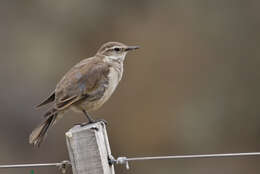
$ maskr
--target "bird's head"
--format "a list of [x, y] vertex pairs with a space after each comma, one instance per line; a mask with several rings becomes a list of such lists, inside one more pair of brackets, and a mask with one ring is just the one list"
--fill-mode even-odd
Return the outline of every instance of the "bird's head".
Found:
[[122, 43], [116, 42], [108, 42], [104, 44], [100, 47], [100, 48], [97, 53], [97, 55], [101, 55], [103, 56], [110, 61], [118, 61], [123, 62], [126, 55], [128, 51], [130, 51], [135, 50], [139, 48], [139, 46], [128, 46]]

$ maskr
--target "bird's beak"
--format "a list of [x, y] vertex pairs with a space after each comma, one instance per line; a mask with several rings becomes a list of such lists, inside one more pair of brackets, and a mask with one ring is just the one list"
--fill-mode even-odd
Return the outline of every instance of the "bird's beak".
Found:
[[140, 48], [140, 46], [127, 46], [128, 47], [124, 50], [126, 51], [130, 51], [135, 50]]

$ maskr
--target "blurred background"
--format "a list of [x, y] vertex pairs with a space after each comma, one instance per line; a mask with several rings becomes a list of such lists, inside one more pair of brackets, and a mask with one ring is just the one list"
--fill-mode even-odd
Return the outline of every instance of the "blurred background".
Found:
[[[33, 128], [41, 122], [43, 114], [48, 108], [37, 110], [33, 107], [48, 96], [65, 72], [82, 59], [94, 55], [99, 47], [107, 41], [117, 41], [132, 45], [137, 44], [141, 46], [140, 50], [128, 54], [125, 64], [125, 74], [118, 88], [109, 101], [98, 112], [92, 113], [97, 118], [104, 118], [109, 122], [108, 131], [114, 157], [123, 156], [134, 157], [143, 156], [198, 154], [260, 151], [260, 115], [260, 91], [260, 73], [259, 68], [260, 58], [260, 2], [256, 0], [220, 0], [216, 1], [198, 0], [167, 0], [163, 1], [133, 0], [129, 1], [109, 0], [79, 0], [73, 1], [65, 0], [13, 1], [1, 0], [0, 5], [0, 111], [1, 115], [0, 130], [0, 164], [51, 162], [57, 162], [68, 159], [64, 133], [76, 123], [86, 121], [83, 115], [69, 112], [49, 133], [45, 142], [37, 149], [28, 144], [28, 137]], [[255, 174], [260, 172], [260, 157], [245, 157], [247, 158], [165, 160], [159, 161], [131, 162], [131, 171], [126, 171], [125, 166], [116, 166], [116, 173], [149, 174], [208, 174], [231, 173], [242, 174], [246, 173]], [[10, 169], [0, 170], [0, 173], [11, 174], [31, 174], [31, 168], [24, 169]], [[35, 174], [60, 173], [56, 168], [33, 168]]]

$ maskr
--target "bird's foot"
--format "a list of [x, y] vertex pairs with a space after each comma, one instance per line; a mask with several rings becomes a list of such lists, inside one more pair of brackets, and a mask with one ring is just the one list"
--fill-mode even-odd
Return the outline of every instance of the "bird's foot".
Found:
[[89, 123], [93, 123], [102, 122], [106, 125], [108, 125], [108, 122], [106, 120], [102, 119], [96, 119], [98, 120], [93, 120]]
[[86, 124], [91, 124], [88, 122], [84, 122], [82, 123], [75, 123], [74, 126], [81, 126], [82, 127], [88, 125]]
[[81, 125], [79, 126], [83, 127], [89, 124], [100, 122], [102, 122], [106, 125], [108, 125], [108, 122], [106, 120], [102, 119], [98, 119], [96, 120], [92, 120], [89, 122], [77, 123], [73, 125]]

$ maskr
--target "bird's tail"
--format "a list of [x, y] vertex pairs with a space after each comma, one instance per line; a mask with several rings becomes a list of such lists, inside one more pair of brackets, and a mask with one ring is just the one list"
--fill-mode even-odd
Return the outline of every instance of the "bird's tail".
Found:
[[48, 129], [52, 127], [56, 121], [58, 114], [57, 112], [50, 112], [50, 110], [48, 115], [45, 115], [45, 120], [37, 127], [33, 130], [29, 137], [29, 143], [34, 145], [35, 146], [39, 147], [40, 145], [43, 141], [47, 134]]

